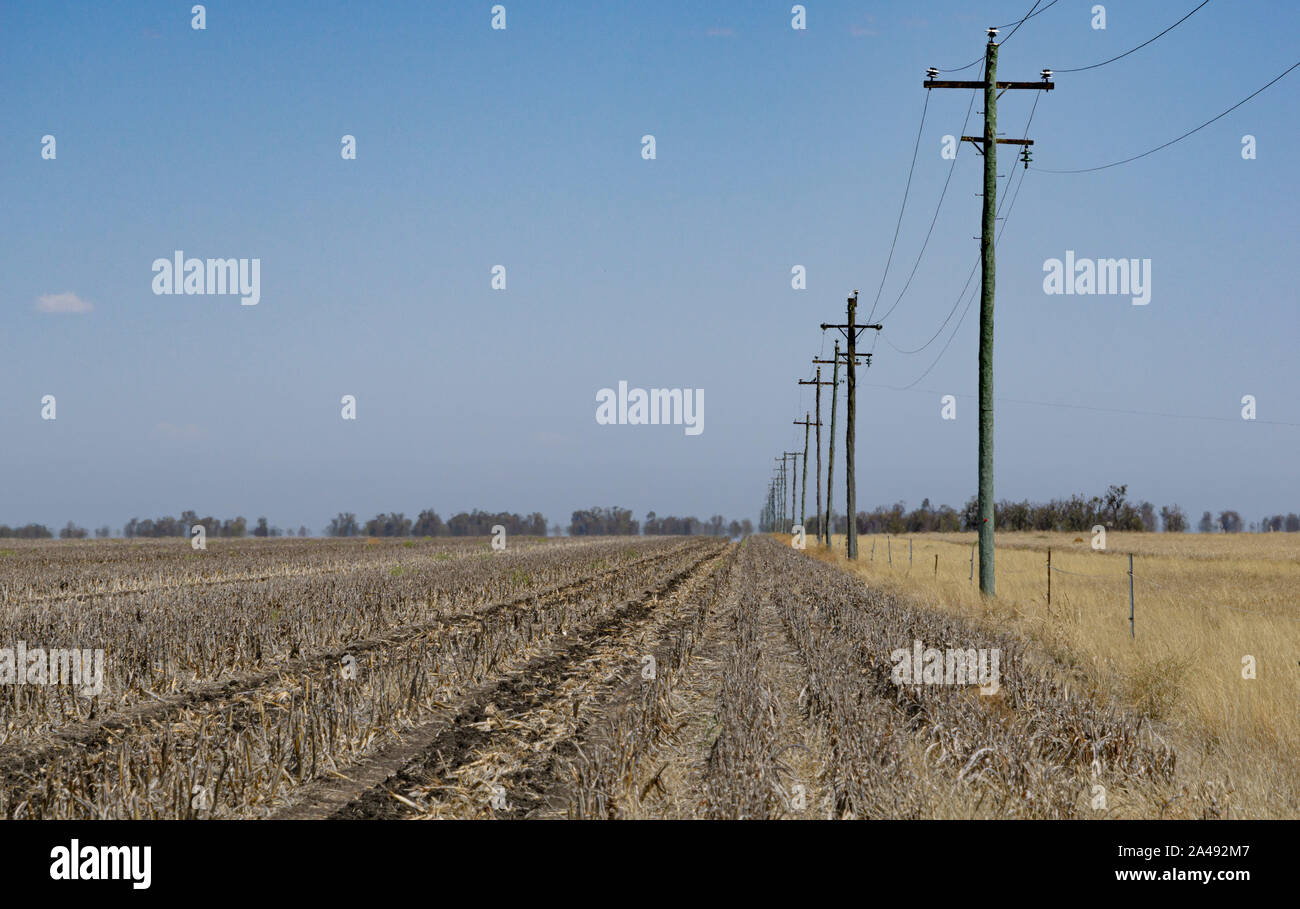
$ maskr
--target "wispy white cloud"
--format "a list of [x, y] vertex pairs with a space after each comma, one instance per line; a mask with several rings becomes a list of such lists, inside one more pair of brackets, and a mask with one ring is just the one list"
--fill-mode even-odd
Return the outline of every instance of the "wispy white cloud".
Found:
[[56, 294], [46, 294], [38, 297], [36, 307], [39, 312], [61, 314], [74, 313], [86, 313], [92, 311], [94, 307], [92, 303], [71, 292]]

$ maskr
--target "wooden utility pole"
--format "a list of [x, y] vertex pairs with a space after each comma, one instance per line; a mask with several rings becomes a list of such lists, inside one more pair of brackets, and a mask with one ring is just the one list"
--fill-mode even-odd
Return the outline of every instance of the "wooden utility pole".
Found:
[[778, 532], [780, 528], [780, 505], [782, 493], [780, 484], [781, 480], [779, 470], [775, 474], [772, 481], [771, 488], [772, 505], [771, 524], [769, 528], [769, 532]]
[[1041, 82], [996, 82], [998, 45], [995, 41], [998, 29], [989, 27], [986, 49], [983, 81], [940, 81], [935, 79], [938, 70], [929, 68], [924, 86], [928, 88], [978, 89], [984, 92], [984, 129], [982, 137], [962, 137], [962, 141], [971, 141], [984, 156], [984, 182], [981, 241], [981, 298], [979, 359], [978, 504], [979, 573], [981, 593], [990, 597], [995, 594], [994, 557], [993, 410], [993, 326], [995, 287], [995, 260], [994, 239], [996, 219], [997, 144], [1033, 145], [1032, 140], [998, 139], [996, 132], [997, 97], [1002, 90], [1052, 90], [1051, 70], [1041, 70]]
[[794, 476], [798, 468], [798, 464], [799, 452], [785, 452], [784, 456], [791, 459], [792, 465], [789, 476], [790, 502], [789, 523], [792, 529], [797, 513], [797, 498], [798, 488], [795, 482]]
[[775, 505], [774, 514], [775, 522], [774, 531], [781, 532], [784, 528], [784, 500], [786, 459], [784, 455], [773, 460], [780, 462], [774, 482], [775, 492]]
[[[821, 482], [821, 436], [820, 431], [822, 424], [820, 417], [820, 388], [824, 385], [833, 384], [820, 380], [821, 369], [818, 365], [814, 380], [799, 380], [800, 385], [812, 384], [815, 388], [815, 406], [818, 412], [818, 419], [814, 424], [816, 428], [815, 441], [817, 454], [815, 483], [817, 516], [818, 520], [817, 533], [817, 542], [829, 545], [829, 536], [825, 531], [827, 522], [825, 513], [822, 509]], [[833, 416], [832, 418], [832, 433], [833, 431]]]
[[833, 478], [836, 429], [836, 417], [838, 389], [841, 383], [839, 376], [840, 364], [845, 362], [846, 354], [841, 353], [837, 339], [832, 360], [813, 359], [813, 364], [833, 364], [831, 415], [830, 436], [828, 447], [827, 495], [826, 544], [830, 546], [830, 536], [833, 531]]
[[[805, 429], [805, 446], [803, 454], [803, 462], [802, 483], [799, 514], [800, 518], [800, 524], [806, 526], [806, 493], [808, 465], [809, 432], [813, 424], [810, 413], [806, 412], [805, 421], [793, 421], [794, 425], [803, 425]], [[820, 421], [815, 424], [820, 430]], [[804, 384], [801, 379], [799, 384]]]
[[842, 359], [839, 347], [839, 341], [835, 340], [834, 357], [829, 361], [814, 359], [813, 364], [824, 364], [828, 362], [833, 365], [831, 414], [829, 448], [828, 454], [826, 524], [827, 528], [826, 537], [826, 544], [830, 544], [830, 535], [833, 531], [833, 477], [837, 395], [839, 383], [839, 365]]
[[[856, 309], [859, 291], [855, 290], [847, 300], [847, 322], [843, 324], [821, 323], [821, 329], [835, 328], [841, 331], [847, 341], [848, 348], [846, 353], [847, 367], [846, 469], [847, 499], [848, 520], [846, 550], [849, 559], [856, 560], [858, 555], [856, 519], [855, 444], [857, 337], [866, 329], [881, 330], [881, 324], [871, 324], [857, 325], [856, 320]], [[863, 354], [866, 365], [870, 366], [870, 354]]]
[[781, 455], [781, 496], [780, 500], [781, 510], [781, 523], [779, 528], [781, 533], [785, 533], [785, 481], [787, 481], [787, 473], [784, 468], [787, 468], [787, 459], [785, 455]]

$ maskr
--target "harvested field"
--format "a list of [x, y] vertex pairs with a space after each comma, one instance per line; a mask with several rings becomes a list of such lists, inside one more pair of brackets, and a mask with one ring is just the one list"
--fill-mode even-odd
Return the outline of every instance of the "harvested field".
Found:
[[[0, 807], [8, 818], [952, 818], [1218, 817], [1229, 811], [1225, 790], [1212, 779], [1189, 781], [1161, 723], [1078, 683], [1074, 669], [1017, 635], [910, 601], [767, 538], [665, 537], [525, 542], [495, 553], [483, 541], [383, 543], [282, 541], [222, 544], [198, 554], [182, 544], [22, 544], [3, 561], [1, 637], [33, 646], [104, 649], [103, 690], [89, 697], [66, 685], [14, 685], [0, 701]], [[1000, 671], [990, 692], [967, 682], [897, 684], [896, 656], [916, 643], [945, 652], [998, 652]]]

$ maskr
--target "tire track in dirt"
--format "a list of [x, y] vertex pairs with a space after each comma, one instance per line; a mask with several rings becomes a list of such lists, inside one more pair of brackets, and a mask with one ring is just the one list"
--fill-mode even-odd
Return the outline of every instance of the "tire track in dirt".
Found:
[[803, 668], [763, 587], [770, 582], [770, 568], [755, 556], [753, 541], [742, 543], [732, 563], [674, 627], [665, 628], [658, 647], [660, 673], [653, 683], [631, 682], [584, 739], [571, 743], [576, 756], [543, 816], [593, 818], [810, 817], [821, 800], [822, 747], [802, 708]]
[[712, 728], [718, 677], [715, 668], [723, 662], [727, 646], [723, 611], [736, 577], [735, 566], [744, 544], [731, 549], [725, 562], [687, 598], [659, 619], [653, 653], [657, 670], [653, 677], [625, 680], [607, 701], [602, 715], [557, 749], [557, 769], [542, 805], [530, 816], [548, 818], [624, 818], [692, 816], [699, 804], [699, 786], [686, 781], [709, 750], [707, 743], [691, 753], [688, 745]]
[[[713, 542], [692, 563], [663, 582], [623, 602], [616, 610], [535, 658], [499, 682], [484, 686], [465, 699], [451, 720], [435, 725], [395, 755], [400, 761], [385, 779], [356, 795], [331, 816], [344, 819], [441, 816], [524, 817], [542, 806], [543, 794], [552, 787], [563, 763], [556, 751], [571, 745], [601, 709], [631, 662], [639, 672], [638, 654], [645, 652], [646, 628], [671, 609], [664, 602], [688, 598], [716, 569], [728, 546]], [[318, 802], [319, 811], [355, 785], [338, 788], [332, 797]], [[369, 782], [380, 769], [376, 767], [359, 782]]]
[[757, 541], [747, 547], [746, 576], [732, 619], [731, 630], [735, 645], [721, 671], [717, 724], [718, 734], [701, 769], [702, 816], [718, 819], [771, 819], [805, 817], [821, 802], [822, 746], [804, 712], [803, 694], [807, 684], [801, 660], [788, 640], [774, 604], [774, 589], [778, 580]]

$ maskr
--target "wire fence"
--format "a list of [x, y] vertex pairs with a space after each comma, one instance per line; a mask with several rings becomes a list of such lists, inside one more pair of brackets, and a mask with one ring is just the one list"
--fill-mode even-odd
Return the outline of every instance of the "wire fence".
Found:
[[[1129, 592], [1125, 598], [1130, 609], [1130, 624], [1135, 636], [1135, 614], [1139, 604], [1135, 588], [1167, 593], [1166, 604], [1195, 609], [1209, 607], [1272, 620], [1300, 622], [1300, 616], [1248, 609], [1215, 601], [1195, 598], [1193, 592], [1162, 583], [1144, 575], [1142, 557], [1135, 553], [1119, 552], [1097, 552], [1098, 556], [1108, 557], [1119, 556], [1129, 561], [1118, 573], [1087, 572], [1067, 569], [1051, 564], [1052, 548], [1048, 546], [1042, 572], [999, 566], [996, 570], [997, 577], [1010, 576], [1020, 579], [1036, 576], [1044, 578], [1044, 601], [1049, 608], [1056, 597], [1068, 600], [1070, 588], [1053, 590], [1050, 579], [1053, 575], [1084, 579], [1090, 584], [1117, 584]], [[870, 547], [860, 540], [860, 558], [875, 567], [878, 559], [887, 567], [898, 569], [906, 576], [919, 566], [920, 574], [938, 576], [940, 558], [938, 553], [928, 550], [918, 562], [914, 536], [869, 535]], [[977, 584], [978, 566], [977, 545], [953, 540], [925, 539], [923, 545], [941, 544], [969, 549], [969, 555], [962, 558], [963, 567], [968, 567], [969, 582]], [[1040, 552], [1031, 548], [1011, 547], [1000, 552]], [[1078, 552], [1070, 552], [1070, 556], [1078, 558]]]

